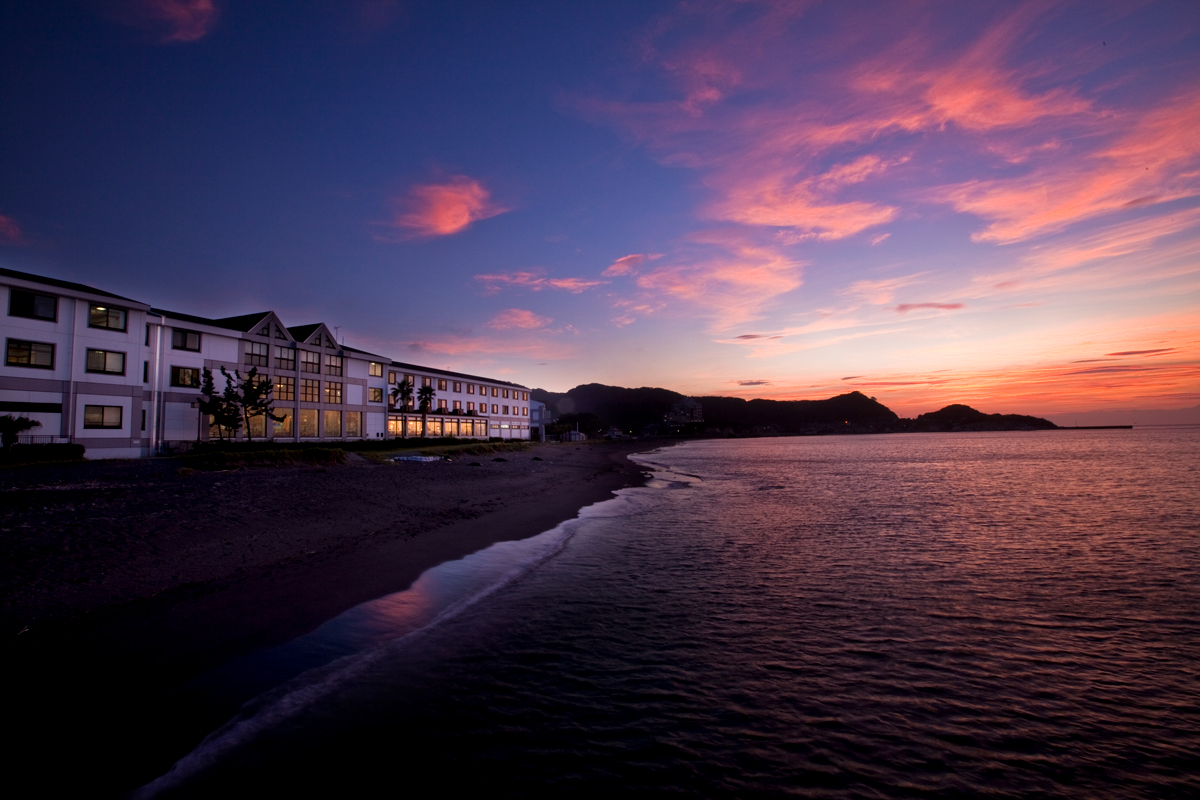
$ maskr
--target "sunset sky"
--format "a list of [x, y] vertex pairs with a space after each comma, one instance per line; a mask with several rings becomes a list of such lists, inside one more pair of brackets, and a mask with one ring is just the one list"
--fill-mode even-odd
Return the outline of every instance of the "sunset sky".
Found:
[[858, 389], [907, 416], [961, 401], [989, 411], [1041, 414], [1116, 408], [1178, 408], [1200, 404], [1200, 3], [772, 2], [256, 2], [233, 0], [51, 0], [0, 5], [0, 266], [89, 283], [176, 311], [222, 317], [274, 308], [290, 325], [321, 321], [341, 328], [346, 343], [402, 360], [499, 377], [559, 392], [588, 381], [747, 397], [820, 398]]

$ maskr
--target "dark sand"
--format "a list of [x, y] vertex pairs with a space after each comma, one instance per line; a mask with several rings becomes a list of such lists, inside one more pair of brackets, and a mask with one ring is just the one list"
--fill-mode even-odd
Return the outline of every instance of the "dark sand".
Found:
[[407, 588], [423, 570], [501, 541], [537, 535], [624, 486], [641, 484], [641, 469], [625, 456], [654, 448], [653, 443], [541, 445], [529, 451], [458, 457], [452, 462], [381, 464], [355, 455], [342, 466], [265, 468], [180, 474], [181, 461], [164, 459], [0, 469], [0, 616], [10, 697], [5, 714], [21, 743], [6, 752], [7, 786], [20, 789], [14, 796], [72, 793], [82, 796], [120, 796], [164, 771], [237, 709], [199, 701], [184, 688], [189, 679], [233, 658], [288, 641], [361, 602]]

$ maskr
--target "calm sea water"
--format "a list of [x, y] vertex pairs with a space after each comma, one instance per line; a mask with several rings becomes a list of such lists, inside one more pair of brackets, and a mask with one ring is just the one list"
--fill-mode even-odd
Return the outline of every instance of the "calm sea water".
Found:
[[503, 544], [427, 572], [410, 590], [356, 609], [291, 645], [239, 662], [207, 678], [212, 691], [249, 692], [284, 679], [143, 792], [153, 796], [303, 795], [358, 796], [410, 793], [415, 785], [521, 796], [613, 792], [711, 797], [1200, 797], [1200, 428], [869, 436], [692, 442], [638, 457], [657, 477], [536, 538]]

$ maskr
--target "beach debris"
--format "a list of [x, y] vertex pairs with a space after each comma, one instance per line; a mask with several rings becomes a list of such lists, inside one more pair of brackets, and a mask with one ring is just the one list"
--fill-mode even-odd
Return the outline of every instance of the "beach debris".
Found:
[[507, 458], [497, 457], [492, 459], [493, 462], [507, 462]]
[[480, 462], [474, 461], [476, 462], [471, 462], [467, 465], [469, 466], [476, 467], [482, 466]]
[[430, 462], [443, 460], [443, 457], [439, 456], [422, 456], [412, 455], [410, 456], [395, 456], [392, 461], [399, 462]]
[[542, 461], [543, 459], [541, 457], [535, 456], [531, 459], [534, 461]]

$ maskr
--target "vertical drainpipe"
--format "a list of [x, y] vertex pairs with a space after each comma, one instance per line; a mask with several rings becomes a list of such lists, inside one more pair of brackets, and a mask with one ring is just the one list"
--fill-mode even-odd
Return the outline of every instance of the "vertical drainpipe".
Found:
[[162, 357], [162, 333], [165, 319], [162, 315], [153, 315], [147, 312], [147, 321], [152, 316], [157, 316], [159, 321], [154, 326], [151, 359], [151, 424], [147, 426], [151, 432], [150, 452], [151, 456], [159, 454], [162, 440], [162, 396], [161, 389]]
[[67, 362], [68, 373], [67, 380], [67, 402], [63, 404], [62, 425], [62, 432], [67, 438], [70, 443], [75, 441], [74, 431], [76, 398], [75, 365], [74, 358], [76, 346], [75, 327], [78, 302], [76, 298], [70, 298], [71, 310], [68, 333]]

